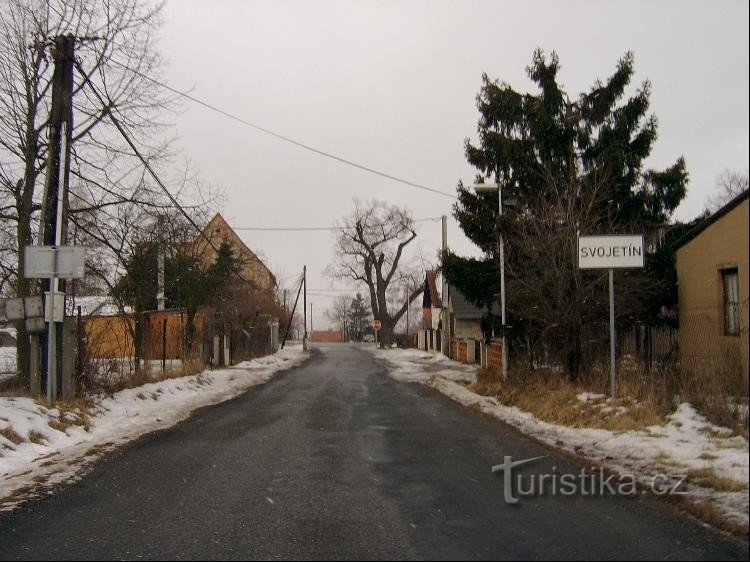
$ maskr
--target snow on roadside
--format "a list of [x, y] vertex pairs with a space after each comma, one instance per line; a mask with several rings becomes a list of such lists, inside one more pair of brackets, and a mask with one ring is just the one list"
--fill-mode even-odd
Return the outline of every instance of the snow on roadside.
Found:
[[[632, 474], [648, 486], [656, 475], [681, 475], [690, 472], [696, 474], [709, 472], [724, 481], [722, 492], [699, 484], [697, 478], [686, 486], [691, 499], [710, 502], [729, 520], [740, 526], [748, 525], [748, 481], [750, 477], [748, 440], [732, 434], [731, 430], [713, 425], [687, 403], [680, 404], [674, 413], [667, 417], [664, 424], [640, 430], [617, 432], [600, 429], [574, 428], [541, 421], [528, 412], [502, 404], [495, 398], [478, 395], [459, 382], [472, 383], [476, 380], [476, 369], [439, 355], [413, 349], [384, 351], [371, 349], [374, 355], [385, 362], [392, 377], [399, 380], [424, 384], [437, 390], [460, 404], [473, 407], [510, 425], [543, 442], [604, 464], [622, 474]], [[578, 396], [582, 402], [600, 400], [602, 396], [586, 393]]]
[[169, 379], [121, 391], [109, 396], [98, 395], [93, 397], [93, 407], [89, 409], [88, 428], [83, 427], [84, 413], [77, 409], [62, 412], [56, 408], [50, 409], [29, 398], [0, 397], [0, 510], [11, 509], [27, 498], [27, 492], [41, 485], [48, 487], [80, 476], [82, 467], [88, 465], [105, 451], [153, 431], [167, 428], [188, 417], [195, 409], [231, 399], [253, 386], [265, 383], [279, 371], [298, 365], [309, 356], [299, 345], [279, 351], [273, 355], [249, 361], [233, 367], [203, 372], [197, 375]]

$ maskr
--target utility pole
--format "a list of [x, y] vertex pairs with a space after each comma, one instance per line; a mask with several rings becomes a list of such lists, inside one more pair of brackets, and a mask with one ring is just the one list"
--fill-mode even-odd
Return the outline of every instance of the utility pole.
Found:
[[[502, 375], [504, 379], [507, 377], [508, 361], [508, 354], [506, 332], [506, 307], [505, 274], [505, 263], [504, 240], [502, 229], [499, 229], [499, 237], [498, 246], [500, 265], [500, 293], [502, 350]], [[487, 193], [497, 191], [498, 195], [498, 219], [500, 221], [503, 213], [502, 190], [502, 186], [500, 182], [493, 184], [474, 184], [475, 193]]]
[[[42, 206], [41, 231], [40, 244], [58, 247], [64, 244], [67, 234], [68, 200], [70, 164], [70, 146], [72, 138], [73, 116], [72, 107], [75, 40], [74, 35], [56, 36], [51, 55], [54, 61], [51, 110], [49, 121], [49, 144], [46, 180]], [[55, 319], [55, 293], [61, 288], [54, 273], [50, 278], [47, 286], [48, 296], [49, 323], [47, 341], [47, 396], [50, 407], [58, 394], [58, 344], [59, 331]], [[56, 254], [54, 268], [57, 269]]]
[[303, 321], [304, 325], [303, 340], [303, 350], [307, 350], [307, 340], [308, 336], [307, 327], [307, 297], [306, 274], [306, 264], [303, 268], [303, 282], [304, 286], [303, 301]]
[[[506, 302], [505, 279], [505, 263], [504, 236], [501, 228], [500, 232], [499, 249], [500, 256], [501, 294], [502, 354], [502, 374], [503, 380], [507, 379], [508, 359], [508, 354], [506, 332]], [[498, 212], [501, 221], [502, 219], [503, 210], [502, 199], [502, 187], [499, 181], [497, 185], [498, 193], [499, 208]]]
[[313, 304], [311, 301], [310, 306], [310, 328], [311, 336], [314, 331], [313, 324]]
[[[441, 273], [442, 282], [441, 286], [442, 296], [442, 343], [442, 353], [447, 356], [450, 356], [450, 322], [448, 310], [448, 289], [447, 280], [444, 267]], [[442, 253], [444, 257], [447, 250], [447, 215], [441, 216], [442, 232]]]
[[158, 261], [157, 266], [158, 270], [157, 275], [157, 309], [161, 311], [165, 309], [165, 298], [164, 275], [165, 263], [163, 233], [163, 216], [159, 215], [157, 222], [157, 227]]
[[407, 287], [407, 292], [406, 299], [407, 297], [406, 320], [406, 333], [408, 339], [409, 333], [409, 310], [410, 306], [409, 304], [409, 300], [408, 285]]

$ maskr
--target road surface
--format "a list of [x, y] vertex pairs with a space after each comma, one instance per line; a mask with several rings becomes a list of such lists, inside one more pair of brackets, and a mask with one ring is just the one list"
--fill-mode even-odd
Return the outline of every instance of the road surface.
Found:
[[522, 499], [518, 505], [505, 504], [502, 478], [490, 470], [508, 454], [518, 459], [547, 455], [537, 470], [553, 466], [576, 474], [580, 467], [504, 425], [457, 405], [428, 388], [393, 381], [368, 353], [357, 346], [335, 345], [319, 348], [311, 360], [236, 399], [201, 410], [185, 423], [146, 437], [106, 458], [83, 480], [0, 518], [0, 559], [449, 559], [747, 559], [748, 546], [704, 527], [662, 502], [649, 498], [538, 497]]

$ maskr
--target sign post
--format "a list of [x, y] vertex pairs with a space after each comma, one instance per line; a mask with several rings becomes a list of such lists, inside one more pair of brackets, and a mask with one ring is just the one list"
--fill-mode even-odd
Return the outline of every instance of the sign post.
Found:
[[[57, 293], [57, 279], [61, 278], [65, 279], [84, 278], [85, 256], [86, 251], [84, 247], [64, 246], [26, 246], [25, 251], [25, 259], [24, 278], [49, 278], [50, 290], [47, 294], [47, 300], [45, 304], [45, 318], [48, 323], [47, 395], [50, 407], [58, 394], [57, 383], [57, 370], [56, 323], [62, 322], [64, 315], [64, 295]], [[55, 304], [56, 293], [60, 300]], [[62, 308], [62, 314], [57, 310]]]
[[578, 269], [608, 269], [609, 285], [610, 358], [610, 390], [612, 399], [617, 397], [616, 362], [616, 338], [614, 292], [614, 269], [644, 268], [644, 244], [642, 235], [578, 236]]
[[374, 320], [372, 325], [375, 332], [375, 340], [376, 348], [378, 345], [378, 333], [381, 329], [382, 326], [380, 321], [378, 320]]

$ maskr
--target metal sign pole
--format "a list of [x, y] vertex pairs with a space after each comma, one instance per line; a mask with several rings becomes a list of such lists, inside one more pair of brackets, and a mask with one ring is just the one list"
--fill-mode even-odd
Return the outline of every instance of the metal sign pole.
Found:
[[615, 315], [614, 292], [614, 271], [611, 267], [609, 270], [609, 283], [610, 333], [610, 361], [611, 383], [611, 398], [616, 398], [617, 392], [616, 369], [616, 364], [615, 333]]
[[55, 311], [55, 306], [54, 299], [56, 288], [56, 278], [54, 272], [57, 268], [56, 249], [52, 251], [55, 257], [53, 264], [53, 274], [50, 278], [49, 285], [50, 289], [49, 294], [49, 304], [50, 314], [48, 326], [48, 344], [47, 373], [47, 392], [48, 404], [51, 409], [56, 395], [57, 368], [56, 333], [56, 325], [54, 321]]

